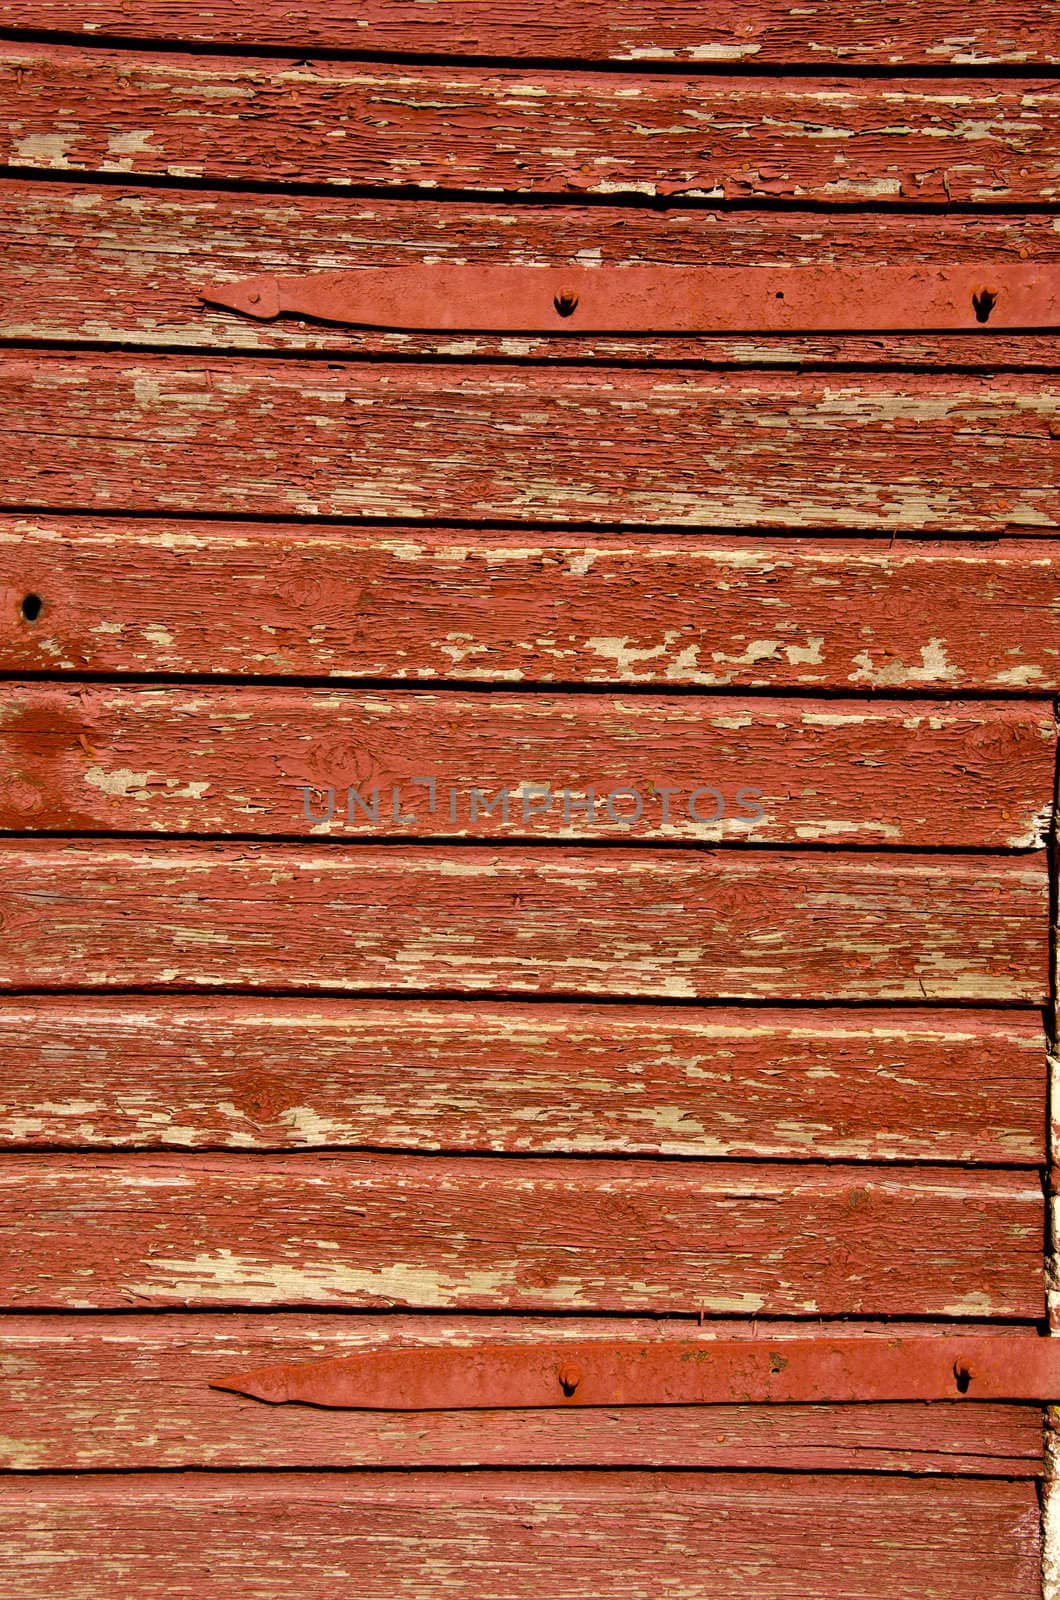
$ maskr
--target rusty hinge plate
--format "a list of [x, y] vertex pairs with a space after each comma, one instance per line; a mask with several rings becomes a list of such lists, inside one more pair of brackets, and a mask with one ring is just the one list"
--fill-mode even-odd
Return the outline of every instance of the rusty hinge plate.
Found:
[[352, 269], [293, 276], [260, 275], [203, 288], [202, 300], [255, 318], [270, 319], [284, 313], [332, 322], [383, 329], [646, 334], [882, 332], [1055, 329], [1060, 326], [1060, 266], [971, 264], [938, 266], [608, 267], [432, 266]]
[[1042, 1403], [1060, 1399], [1060, 1338], [979, 1335], [975, 1336], [800, 1338], [635, 1342], [617, 1341], [369, 1349], [301, 1364], [276, 1364], [217, 1380], [212, 1386], [264, 1401], [369, 1410], [444, 1410], [598, 1406], [614, 1407], [754, 1403], [852, 1403], [870, 1401], [1017, 1401]]

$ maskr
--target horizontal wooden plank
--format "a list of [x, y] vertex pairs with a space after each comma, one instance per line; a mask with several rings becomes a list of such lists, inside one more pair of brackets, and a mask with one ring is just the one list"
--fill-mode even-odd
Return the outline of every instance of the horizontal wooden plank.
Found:
[[798, 1315], [1040, 1317], [1044, 1311], [1043, 1198], [1036, 1174], [951, 1168], [831, 1166], [390, 1155], [224, 1156], [6, 1156], [0, 1163], [0, 1304], [16, 1309], [133, 1307], [405, 1307], [461, 1310]]
[[[348, 1313], [233, 1314], [6, 1317], [0, 1363], [0, 1469], [23, 1471], [267, 1468], [628, 1466], [909, 1472], [1034, 1477], [1042, 1472], [1042, 1411], [1034, 1406], [953, 1404], [666, 1407], [525, 1411], [514, 1421], [506, 1412], [375, 1413], [302, 1407], [273, 1408], [207, 1387], [217, 1376], [274, 1361], [302, 1361], [335, 1355], [361, 1345], [452, 1344], [487, 1340], [559, 1342], [570, 1338], [664, 1338], [690, 1334], [689, 1325], [654, 1321], [554, 1318], [352, 1316]], [[720, 1322], [696, 1330], [704, 1340], [746, 1332], [749, 1324]], [[806, 1323], [789, 1325], [805, 1335]]]
[[1034, 1013], [756, 1012], [639, 1007], [543, 1006], [170, 998], [9, 998], [0, 1008], [0, 1057], [5, 1065], [0, 1144], [8, 1146], [313, 1148], [331, 1146], [469, 1150], [1042, 1164], [1045, 1158], [1045, 1041], [1041, 1018]]
[[461, 847], [457, 855], [428, 846], [328, 845], [115, 844], [98, 840], [66, 843], [9, 841], [0, 846], [5, 940], [0, 948], [0, 988], [235, 987], [297, 990], [498, 992], [597, 996], [785, 1000], [953, 1000], [1046, 1002], [1048, 995], [1048, 885], [1044, 850], [1025, 857], [824, 854], [814, 852]]
[[108, 172], [198, 179], [530, 193], [670, 196], [801, 201], [1037, 204], [1060, 197], [1060, 93], [1050, 80], [856, 79], [623, 75], [453, 66], [393, 66], [106, 51], [54, 45], [7, 44], [0, 52], [0, 74], [15, 87], [0, 119], [0, 160], [14, 170]]
[[993, 64], [1059, 63], [1054, 0], [1037, 6], [1012, 0], [972, 13], [957, 0], [934, 0], [868, 21], [862, 8], [848, 1], [757, 0], [753, 8], [704, 10], [695, 0], [613, 0], [604, 8], [592, 0], [572, 0], [556, 15], [523, 4], [499, 14], [492, 0], [371, 0], [354, 8], [327, 0], [263, 0], [250, 11], [231, 0], [138, 0], [134, 9], [122, 0], [84, 0], [73, 10], [52, 0], [2, 0], [0, 22], [9, 29], [73, 31], [94, 37], [274, 47], [279, 49], [508, 57], [706, 63], [856, 64], [883, 67], [905, 64], [966, 68]]
[[38, 355], [0, 360], [0, 461], [8, 508], [280, 514], [698, 526], [986, 533], [1054, 527], [1060, 517], [1060, 386], [1029, 375], [807, 375], [467, 367], [407, 366], [184, 361], [175, 358]]
[[0, 829], [258, 835], [598, 838], [1023, 848], [1043, 845], [1052, 820], [1057, 738], [1054, 713], [1047, 704], [827, 701], [596, 695], [443, 694], [285, 688], [125, 688], [15, 684], [0, 698]]
[[[435, 528], [391, 534], [369, 530], [24, 516], [0, 518], [0, 668], [7, 672], [214, 673], [589, 683], [643, 683], [964, 692], [1060, 689], [1060, 544], [1051, 541], [986, 544], [700, 537], [510, 534]], [[26, 595], [37, 595], [42, 607], [32, 623], [21, 610]]]
[[129, 345], [251, 351], [290, 350], [506, 359], [707, 360], [747, 364], [825, 362], [951, 366], [993, 364], [1060, 367], [1060, 336], [998, 333], [991, 322], [971, 334], [842, 335], [540, 336], [388, 332], [283, 317], [271, 323], [233, 315], [198, 299], [203, 284], [256, 274], [421, 264], [622, 264], [778, 267], [811, 263], [839, 267], [981, 263], [985, 273], [1029, 260], [1048, 265], [1060, 259], [1060, 236], [1049, 217], [1028, 215], [902, 215], [669, 209], [665, 212], [601, 206], [520, 207], [344, 197], [200, 191], [0, 180], [0, 339], [113, 342]]
[[617, 1595], [674, 1600], [737, 1589], [750, 1600], [788, 1600], [807, 1595], [874, 1600], [1037, 1600], [1040, 1590], [1037, 1498], [1032, 1484], [769, 1474], [410, 1474], [397, 1475], [116, 1477], [10, 1479], [0, 1487], [0, 1518], [11, 1553], [7, 1570], [19, 1600], [97, 1600], [101, 1587], [134, 1600], [229, 1600], [234, 1592], [261, 1600], [328, 1600], [347, 1590], [370, 1600], [419, 1599], [427, 1574], [432, 1588], [476, 1600], [522, 1600], [552, 1592], [608, 1600]]

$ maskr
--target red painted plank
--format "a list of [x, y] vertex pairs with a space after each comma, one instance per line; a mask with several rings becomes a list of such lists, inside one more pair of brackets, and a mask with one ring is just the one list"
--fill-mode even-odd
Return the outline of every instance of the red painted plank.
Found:
[[171, 998], [119, 999], [50, 997], [10, 999], [0, 1008], [0, 1054], [5, 1066], [0, 1142], [7, 1146], [312, 1148], [337, 1145], [421, 1149], [1043, 1164], [1045, 1157], [1045, 1042], [1041, 1019], [1034, 1013], [793, 1012], [634, 1007], [543, 1006]]
[[1014, 1001], [1044, 1004], [1048, 997], [1048, 887], [1044, 851], [1025, 857], [823, 854], [811, 852], [492, 848], [438, 849], [402, 846], [55, 843], [8, 841], [0, 849], [5, 941], [0, 948], [0, 988], [233, 987], [278, 989], [494, 992], [676, 998]]
[[121, 1477], [7, 1480], [0, 1495], [0, 1513], [13, 1554], [8, 1569], [20, 1600], [98, 1600], [101, 1589], [137, 1600], [228, 1600], [236, 1593], [258, 1600], [329, 1600], [346, 1591], [368, 1600], [419, 1600], [425, 1590], [478, 1600], [536, 1600], [544, 1592], [611, 1600], [617, 1595], [668, 1600], [737, 1592], [751, 1600], [865, 1600], [1037, 1600], [1040, 1590], [1037, 1498], [1032, 1484], [743, 1474], [411, 1474], [394, 1475]]
[[[986, 544], [703, 537], [509, 534], [432, 528], [393, 532], [43, 517], [0, 517], [0, 666], [5, 672], [210, 673], [488, 680], [889, 689], [1050, 692], [1060, 688], [1060, 545], [1047, 541]], [[26, 594], [38, 595], [43, 609], [32, 623], [20, 611]]]
[[1060, 429], [1060, 388], [1031, 376], [818, 375], [449, 368], [442, 384], [437, 366], [307, 365], [97, 356], [73, 360], [42, 354], [0, 363], [0, 461], [8, 504], [50, 508], [459, 519], [706, 526], [988, 533], [1054, 526], [1060, 514], [1056, 434]]
[[784, 1165], [383, 1155], [109, 1157], [98, 1155], [6, 1157], [0, 1163], [0, 1304], [17, 1309], [187, 1306], [444, 1308], [454, 1310], [539, 1311], [1038, 1318], [1044, 1311], [1043, 1200], [1037, 1175], [951, 1168]]
[[694, 265], [706, 259], [717, 265], [766, 267], [812, 263], [834, 266], [953, 264], [973, 260], [992, 267], [1057, 263], [1060, 237], [1047, 216], [820, 214], [763, 211], [647, 210], [590, 206], [503, 208], [487, 204], [297, 196], [0, 181], [0, 338], [244, 350], [313, 350], [455, 357], [656, 360], [708, 359], [745, 364], [819, 362], [981, 366], [983, 362], [1060, 367], [1060, 337], [998, 333], [990, 322], [970, 335], [832, 336], [705, 335], [692, 337], [508, 336], [397, 333], [284, 318], [267, 324], [200, 303], [201, 284], [258, 273], [442, 263], [551, 265], [570, 263]]
[[938, 704], [677, 697], [398, 693], [374, 691], [232, 688], [155, 689], [17, 684], [5, 688], [0, 710], [0, 829], [182, 834], [585, 838], [1028, 848], [1043, 845], [1052, 817], [1057, 731], [1052, 709], [1032, 702]]
[[120, 0], [83, 0], [74, 10], [53, 0], [3, 0], [0, 23], [11, 29], [77, 31], [88, 37], [197, 42], [303, 50], [638, 61], [740, 64], [858, 64], [884, 67], [906, 64], [968, 68], [994, 63], [1029, 64], [1060, 62], [1055, 0], [1036, 5], [1010, 0], [974, 12], [957, 0], [936, 0], [878, 15], [846, 0], [757, 0], [752, 8], [703, 7], [694, 0], [613, 0], [605, 7], [592, 0], [571, 0], [558, 12], [521, 4], [499, 12], [492, 0], [367, 0], [356, 7], [332, 0], [262, 0], [250, 10], [232, 0], [138, 0], [134, 8]]
[[[313, 1407], [273, 1409], [208, 1387], [217, 1375], [277, 1360], [298, 1361], [342, 1353], [360, 1345], [451, 1344], [490, 1340], [552, 1342], [579, 1337], [643, 1339], [696, 1336], [689, 1323], [595, 1319], [406, 1317], [400, 1315], [199, 1313], [193, 1317], [144, 1315], [59, 1317], [9, 1316], [4, 1320], [5, 1381], [0, 1390], [0, 1469], [34, 1471], [259, 1468], [631, 1466], [873, 1471], [1034, 1477], [1042, 1471], [1042, 1411], [1034, 1406], [976, 1404], [655, 1407], [521, 1412], [516, 1422], [505, 1412], [336, 1413]], [[704, 1340], [747, 1333], [749, 1324], [720, 1322], [695, 1330]], [[812, 1331], [802, 1322], [775, 1328], [773, 1336]], [[917, 1322], [911, 1332], [949, 1331]], [[860, 1329], [844, 1321], [845, 1336]]]
[[0, 120], [0, 159], [13, 170], [110, 172], [200, 179], [529, 193], [678, 195], [810, 202], [1039, 203], [1060, 197], [1060, 93], [1050, 80], [740, 78], [595, 74], [521, 69], [293, 62], [10, 44], [0, 52], [0, 74], [15, 86]]

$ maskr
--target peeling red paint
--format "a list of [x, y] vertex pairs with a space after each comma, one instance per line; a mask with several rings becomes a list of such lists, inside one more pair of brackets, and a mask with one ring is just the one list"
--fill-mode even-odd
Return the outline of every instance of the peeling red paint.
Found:
[[680, 208], [658, 211], [583, 205], [516, 207], [500, 203], [343, 197], [160, 189], [138, 184], [0, 181], [0, 225], [6, 244], [0, 263], [0, 334], [70, 343], [104, 338], [129, 346], [195, 346], [204, 350], [319, 350], [446, 358], [675, 361], [704, 358], [746, 365], [811, 362], [950, 367], [985, 363], [1060, 368], [1060, 340], [1055, 335], [999, 333], [990, 321], [970, 334], [843, 335], [590, 335], [571, 332], [523, 337], [351, 329], [288, 317], [269, 324], [239, 319], [197, 301], [197, 286], [209, 278], [239, 278], [267, 267], [282, 272], [325, 270], [338, 258], [350, 269], [469, 264], [694, 266], [705, 259], [736, 269], [806, 266], [902, 269], [973, 259], [1000, 270], [1033, 261], [1054, 268], [1060, 259], [1060, 236], [1049, 217], [981, 213], [922, 216]]
[[7, 1147], [305, 1149], [334, 1146], [540, 1153], [614, 1154], [1041, 1165], [1045, 1156], [1045, 1034], [1034, 1012], [811, 1010], [554, 1005], [166, 996], [109, 998], [70, 995], [8, 999], [0, 1011], [0, 1049], [6, 1070], [0, 1141]]
[[[379, 1342], [396, 1349], [418, 1341], [462, 1345], [489, 1338], [562, 1341], [584, 1337], [659, 1339], [694, 1331], [703, 1341], [749, 1333], [749, 1324], [722, 1318], [697, 1324], [672, 1320], [433, 1314], [257, 1313], [191, 1313], [5, 1317], [6, 1386], [0, 1392], [0, 1465], [7, 1469], [124, 1471], [165, 1467], [346, 1469], [362, 1467], [624, 1467], [633, 1459], [648, 1467], [712, 1468], [1032, 1478], [1042, 1471], [1042, 1419], [1035, 1407], [936, 1403], [792, 1406], [683, 1407], [523, 1412], [515, 1429], [506, 1411], [419, 1414], [357, 1412], [336, 1414], [310, 1407], [280, 1414], [238, 1397], [207, 1399], [209, 1379], [229, 1367], [325, 1356]], [[884, 1334], [945, 1332], [947, 1326], [921, 1322], [874, 1327], [844, 1322], [840, 1331]], [[777, 1328], [777, 1335], [835, 1331], [836, 1324], [803, 1321]]]
[[[7, 1310], [0, 1413], [0, 1534], [17, 1596], [365, 1597], [686, 1596], [737, 1591], [753, 1600], [1031, 1600], [1038, 1595], [1042, 1414], [1034, 1405], [875, 1403], [416, 1415], [269, 1408], [207, 1388], [216, 1374], [410, 1344], [547, 1343], [578, 1398], [569, 1343], [613, 1338], [622, 1373], [639, 1341], [787, 1336], [1002, 1334], [1013, 1345], [1043, 1316], [1050, 820], [1060, 665], [1057, 335], [1005, 327], [1007, 283], [1057, 272], [1055, 18], [1018, 2], [975, 12], [938, 0], [893, 17], [771, 0], [744, 9], [576, 0], [555, 14], [460, 0], [182, 4], [0, 5], [5, 78], [0, 195], [0, 377], [0, 668], [12, 679], [0, 698], [0, 827], [1, 916], [0, 1309]], [[704, 769], [769, 801], [760, 835], [622, 832], [488, 837], [435, 816], [420, 839], [306, 838], [297, 786], [445, 781], [690, 782]], [[432, 324], [455, 320], [454, 285], [481, 269], [561, 272], [562, 329], [513, 334], [507, 301], [490, 331], [353, 329], [291, 315], [258, 324], [198, 301], [202, 284], [328, 272], [426, 275]], [[856, 285], [859, 334], [587, 329], [600, 286], [707, 265], [763, 287], [771, 314], [793, 270]], [[950, 335], [883, 291], [964, 271]]]

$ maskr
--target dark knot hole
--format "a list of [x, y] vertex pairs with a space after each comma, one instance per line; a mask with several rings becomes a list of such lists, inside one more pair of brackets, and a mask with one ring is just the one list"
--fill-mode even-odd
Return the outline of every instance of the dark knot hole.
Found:
[[39, 594], [31, 592], [23, 597], [20, 608], [22, 617], [29, 622], [35, 622], [39, 617], [43, 608], [43, 600]]

